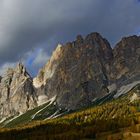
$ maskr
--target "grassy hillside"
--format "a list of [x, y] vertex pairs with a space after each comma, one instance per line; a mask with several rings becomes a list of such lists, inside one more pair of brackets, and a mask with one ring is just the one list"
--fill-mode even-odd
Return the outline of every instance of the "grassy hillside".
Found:
[[64, 115], [64, 114], [68, 112], [64, 109], [62, 109], [58, 108], [57, 103], [56, 105], [55, 100], [51, 100], [46, 103], [40, 106], [28, 111], [27, 112], [23, 114], [18, 116], [12, 117], [7, 118], [6, 120], [1, 123], [0, 122], [0, 127], [13, 127], [20, 124], [26, 124], [33, 121], [38, 120], [46, 120], [50, 118], [50, 119], [55, 117], [58, 116]]
[[112, 100], [100, 105], [91, 107], [84, 110], [80, 111], [57, 118], [41, 121], [36, 121], [36, 119], [34, 119], [34, 121], [24, 124], [19, 125], [14, 128], [8, 129], [10, 128], [4, 128], [0, 129], [0, 139], [5, 140], [74, 140], [78, 139], [86, 140], [91, 139], [104, 140], [108, 139], [109, 140], [128, 139], [129, 138], [130, 140], [135, 138], [136, 139], [140, 137], [138, 133], [140, 132], [140, 101], [139, 97], [140, 91], [140, 85], [137, 85], [136, 87], [131, 90], [128, 94], [123, 95], [116, 99], [111, 98], [113, 99]]

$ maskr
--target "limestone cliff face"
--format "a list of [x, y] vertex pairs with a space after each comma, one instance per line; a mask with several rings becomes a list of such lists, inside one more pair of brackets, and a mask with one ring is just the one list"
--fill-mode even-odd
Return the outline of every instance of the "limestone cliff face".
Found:
[[29, 109], [30, 109], [34, 108], [37, 104], [36, 103], [36, 98], [34, 90], [32, 83], [32, 79], [28, 73], [26, 71], [25, 67], [21, 64], [19, 63], [15, 69], [8, 69], [4, 76], [1, 78], [0, 87], [0, 119], [11, 116], [20, 114], [25, 112]]
[[107, 87], [115, 84], [115, 87], [118, 88], [124, 84], [132, 82], [136, 80], [140, 80], [140, 37], [135, 36], [125, 37], [116, 45], [114, 49], [111, 48], [109, 42], [105, 39], [98, 33], [91, 33], [84, 38], [79, 34], [74, 42], [70, 42], [65, 45], [58, 45], [52, 56], [49, 61], [40, 71], [38, 75], [34, 80], [34, 84], [37, 89], [37, 94], [45, 94], [48, 99], [54, 96], [57, 96], [57, 101], [58, 105], [66, 107], [73, 109], [78, 108], [89, 105], [94, 99], [102, 96], [108, 93], [109, 91]]
[[[40, 70], [39, 74], [38, 75], [34, 80], [35, 85], [39, 90], [38, 89], [38, 94], [42, 93], [46, 94], [48, 98], [50, 98], [56, 95], [57, 95], [57, 103], [61, 106], [67, 107], [73, 109], [82, 107], [90, 104], [94, 98], [99, 97], [107, 93], [108, 91], [107, 87], [108, 83], [108, 79], [106, 73], [106, 65], [109, 65], [111, 60], [113, 56], [112, 50], [108, 41], [100, 36], [101, 35], [97, 33], [93, 33], [88, 35], [84, 40], [81, 36], [77, 36], [77, 37], [76, 41], [65, 44], [67, 45], [62, 46], [59, 45], [54, 52], [50, 60], [44, 68]], [[41, 84], [36, 84], [37, 82]]]
[[131, 37], [126, 37], [122, 38], [122, 40], [117, 44], [113, 50], [114, 58], [112, 62], [111, 70], [109, 74], [110, 80], [111, 81], [115, 81], [119, 84], [117, 85], [122, 85], [124, 81], [125, 83], [129, 82], [133, 82], [133, 80], [139, 80], [140, 78], [140, 37], [136, 36], [129, 36]]
[[39, 72], [39, 73], [36, 78], [33, 79], [33, 85], [37, 88], [42, 86], [46, 84], [47, 80], [51, 79], [55, 72], [60, 61], [61, 61], [60, 59], [63, 54], [63, 48], [61, 44], [59, 44], [56, 49], [53, 53], [52, 56], [48, 62]]
[[33, 80], [30, 76], [23, 65], [19, 63], [16, 68], [12, 69], [8, 69], [4, 76], [0, 77], [0, 120], [5, 117], [7, 117], [23, 113], [47, 101], [51, 98], [55, 96], [57, 104], [58, 106], [67, 108], [71, 109], [75, 109], [90, 105], [94, 99], [103, 96], [109, 92], [109, 87], [112, 87], [112, 85], [116, 88], [135, 81], [140, 80], [140, 37], [136, 36], [125, 37], [112, 49], [108, 41], [102, 37], [99, 33], [91, 33], [84, 38], [80, 35], [78, 35], [75, 41], [62, 45], [59, 44], [56, 48], [47, 64], [40, 70], [37, 76]]

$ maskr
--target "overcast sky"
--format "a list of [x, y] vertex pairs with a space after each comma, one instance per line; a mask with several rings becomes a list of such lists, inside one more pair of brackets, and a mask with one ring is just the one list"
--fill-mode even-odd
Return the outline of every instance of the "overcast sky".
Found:
[[51, 53], [58, 43], [63, 43], [74, 40], [77, 34], [85, 35], [93, 32], [97, 32], [101, 33], [103, 37], [107, 38], [113, 47], [116, 42], [120, 40], [122, 36], [126, 36], [135, 34], [140, 35], [140, 4], [139, 0], [0, 0], [0, 74], [2, 74], [5, 69], [10, 66], [14, 66], [20, 59], [24, 62], [27, 68], [33, 76], [38, 70], [38, 69], [44, 65], [50, 57]]

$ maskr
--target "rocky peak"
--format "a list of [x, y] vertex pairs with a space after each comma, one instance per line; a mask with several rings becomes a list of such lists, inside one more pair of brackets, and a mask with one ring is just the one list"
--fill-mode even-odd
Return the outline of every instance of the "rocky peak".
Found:
[[0, 105], [1, 103], [0, 112], [0, 119], [3, 118], [8, 117], [13, 115], [17, 115], [25, 112], [29, 109], [33, 108], [37, 105], [36, 102], [36, 97], [34, 89], [32, 85], [32, 79], [26, 71], [26, 70], [23, 64], [20, 63], [19, 62], [15, 68], [9, 68], [5, 74], [3, 76], [1, 80], [0, 87]]
[[14, 74], [19, 75], [24, 75], [26, 77], [30, 77], [31, 78], [26, 69], [24, 65], [20, 62], [19, 62], [15, 68], [14, 70]]
[[80, 35], [77, 36], [75, 41], [66, 43], [65, 45], [58, 44], [50, 59], [47, 63], [39, 72], [37, 76], [33, 80], [22, 63], [18, 63], [15, 69], [8, 69], [4, 76], [0, 78], [0, 117], [6, 117], [17, 114], [21, 114], [34, 107], [41, 104], [46, 101], [55, 96], [57, 104], [61, 107], [72, 109], [76, 109], [85, 106], [90, 105], [95, 98], [101, 97], [109, 93], [108, 87], [114, 84], [116, 88], [128, 82], [132, 82], [139, 79], [140, 75], [140, 37], [134, 36], [124, 38], [112, 49], [108, 41], [104, 38], [98, 33], [91, 33], [84, 38]]
[[117, 44], [113, 50], [114, 55], [116, 58], [120, 57], [121, 54], [123, 58], [124, 56], [126, 59], [130, 59], [130, 57], [135, 57], [136, 59], [135, 55], [137, 55], [137, 57], [140, 53], [140, 37], [135, 35], [133, 36], [121, 38], [123, 39], [118, 43]]
[[83, 41], [84, 40], [82, 36], [83, 35], [77, 35], [76, 39], [77, 43], [79, 41]]
[[76, 43], [78, 45], [83, 44], [84, 40], [82, 36], [80, 35], [79, 34], [76, 38], [75, 44]]
[[[129, 50], [130, 51], [135, 51], [140, 48], [140, 37], [135, 35], [133, 36], [127, 37], [123, 37], [119, 43], [118, 42], [114, 48], [114, 55], [116, 56], [118, 51], [120, 50], [120, 52], [124, 52]], [[129, 52], [128, 55], [130, 54]]]
[[[78, 108], [82, 106], [86, 106], [86, 105], [91, 103], [93, 98], [102, 96], [102, 95], [107, 93], [108, 92], [107, 87], [108, 81], [107, 83], [106, 67], [103, 65], [108, 63], [107, 60], [112, 58], [107, 56], [112, 56], [112, 50], [109, 44], [106, 40], [102, 38], [100, 34], [96, 33], [91, 33], [93, 34], [88, 35], [85, 39], [80, 35], [77, 36], [76, 41], [67, 43], [61, 47], [61, 50], [58, 46], [57, 48], [48, 62], [43, 69], [41, 69], [38, 75], [34, 80], [34, 83], [35, 87], [42, 90], [38, 90], [39, 94], [43, 92], [47, 95], [48, 99], [53, 97], [53, 96], [57, 95], [57, 103], [61, 106], [72, 108]], [[39, 80], [42, 79], [44, 80]]]
[[15, 70], [16, 70], [20, 73], [24, 72], [22, 71], [24, 70], [25, 72], [25, 68], [24, 65], [20, 62], [19, 62], [16, 67]]
[[89, 34], [88, 34], [85, 39], [86, 40], [89, 42], [95, 40], [98, 42], [104, 38], [99, 34], [100, 33], [94, 32]]
[[63, 54], [63, 50], [64, 50], [62, 45], [60, 44], [58, 44], [55, 50], [52, 54], [51, 58], [50, 59], [47, 63], [39, 72], [39, 73], [36, 78], [33, 79], [33, 85], [37, 88], [41, 87], [42, 85], [46, 85], [44, 84], [48, 81], [47, 80], [51, 78], [54, 73], [55, 70]]
[[110, 76], [121, 85], [123, 83], [121, 82], [128, 81], [126, 82], [130, 81], [127, 79], [132, 79], [133, 76], [133, 79], [137, 79], [140, 75], [139, 76], [140, 62], [140, 37], [139, 37], [135, 35], [134, 36], [126, 37], [122, 38], [120, 42], [115, 46], [113, 50], [114, 58], [113, 62], [111, 66], [111, 71]]
[[133, 36], [125, 37], [124, 36], [118, 44], [122, 44], [122, 46], [128, 45], [132, 43], [134, 44], [135, 42], [135, 44], [139, 43], [140, 37], [140, 36], [134, 35]]
[[60, 44], [58, 44], [55, 50], [52, 54], [52, 56], [50, 60], [50, 61], [54, 61], [58, 59], [62, 54], [63, 46]]
[[26, 70], [23, 64], [22, 63], [18, 63], [15, 69], [15, 72], [20, 73], [18, 74], [26, 73]]
[[102, 55], [103, 60], [104, 62], [107, 61], [111, 61], [109, 60], [113, 59], [113, 51], [108, 41], [99, 34], [100, 33], [94, 32], [96, 33], [92, 33], [86, 36], [84, 40], [83, 37], [79, 35], [77, 38], [76, 42], [80, 42], [81, 46], [90, 46], [91, 48], [91, 45], [94, 49], [95, 52], [96, 50], [97, 55]]

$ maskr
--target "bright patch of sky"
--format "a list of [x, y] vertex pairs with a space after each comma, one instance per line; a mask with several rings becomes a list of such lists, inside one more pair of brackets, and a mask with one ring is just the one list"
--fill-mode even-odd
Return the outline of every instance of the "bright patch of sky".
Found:
[[[26, 55], [27, 58], [24, 60], [23, 61], [25, 62], [23, 62], [27, 68], [28, 70], [32, 75], [32, 76], [36, 76], [35, 75], [38, 71], [38, 69], [42, 67], [42, 66], [46, 64], [50, 57], [47, 53], [43, 48], [36, 48], [36, 49], [32, 51], [27, 54]], [[32, 69], [33, 68], [35, 69]]]

